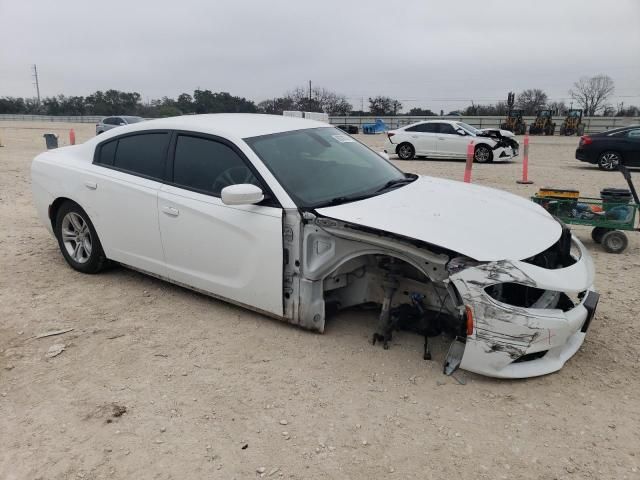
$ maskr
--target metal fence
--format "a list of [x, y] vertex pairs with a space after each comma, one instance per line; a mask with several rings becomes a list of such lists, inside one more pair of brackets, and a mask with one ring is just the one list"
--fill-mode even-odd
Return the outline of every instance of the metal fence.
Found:
[[45, 122], [83, 123], [97, 123], [106, 116], [63, 116], [41, 115], [8, 114], [0, 114], [0, 121], [22, 121]]
[[[423, 120], [452, 120], [464, 122], [477, 128], [499, 128], [501, 124], [505, 121], [505, 116], [445, 116], [441, 117], [435, 116], [384, 116], [380, 117], [370, 116], [330, 116], [330, 123], [336, 125], [348, 124], [357, 126], [362, 132], [362, 125], [368, 123], [374, 123], [377, 118], [382, 119], [391, 130]], [[585, 133], [593, 133], [627, 125], [640, 124], [640, 117], [584, 117], [582, 121], [585, 125]], [[558, 134], [560, 126], [565, 118], [561, 116], [553, 118], [556, 125], [556, 134]], [[523, 119], [527, 125], [531, 125], [536, 118], [532, 116], [527, 116]]]
[[[433, 120], [440, 119], [461, 121], [478, 128], [498, 128], [504, 120], [504, 116], [445, 116], [441, 117], [409, 116], [385, 116], [381, 117], [369, 116], [332, 116], [327, 119], [333, 125], [348, 124], [358, 126], [361, 132], [363, 123], [375, 123], [376, 118], [382, 119], [390, 129], [398, 128], [422, 120]], [[81, 123], [98, 123], [104, 116], [61, 116], [37, 115], [0, 114], [0, 121], [23, 121], [46, 122]], [[640, 117], [584, 117], [585, 133], [592, 133], [622, 126], [634, 124], [640, 124]], [[559, 116], [554, 118], [557, 134], [564, 117]], [[533, 122], [534, 116], [523, 117], [528, 126]]]

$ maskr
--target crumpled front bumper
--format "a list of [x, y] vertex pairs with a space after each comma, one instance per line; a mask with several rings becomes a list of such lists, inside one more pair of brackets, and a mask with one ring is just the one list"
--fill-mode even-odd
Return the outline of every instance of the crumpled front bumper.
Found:
[[[521, 378], [544, 375], [561, 369], [567, 360], [575, 354], [582, 344], [586, 335], [587, 321], [595, 308], [592, 304], [597, 301], [597, 294], [592, 294], [594, 277], [593, 261], [587, 250], [578, 239], [572, 237], [573, 244], [580, 252], [580, 260], [568, 267], [554, 270], [541, 268], [524, 262], [493, 262], [466, 269], [450, 276], [465, 305], [470, 306], [473, 316], [473, 332], [467, 336], [460, 367], [466, 370], [497, 378]], [[527, 308], [501, 303], [490, 296], [484, 288], [499, 283], [516, 283], [545, 290], [550, 290], [580, 297], [572, 308], [563, 310], [558, 308]]]
[[493, 161], [505, 161], [513, 159], [518, 156], [519, 152], [518, 150], [511, 147], [499, 147], [493, 151]]

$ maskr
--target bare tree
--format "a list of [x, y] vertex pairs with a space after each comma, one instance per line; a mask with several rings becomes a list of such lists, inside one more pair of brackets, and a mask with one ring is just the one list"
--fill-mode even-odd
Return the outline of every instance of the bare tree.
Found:
[[532, 115], [536, 114], [536, 111], [542, 108], [546, 105], [548, 97], [546, 93], [540, 89], [528, 89], [521, 92], [517, 97], [516, 105], [521, 109], [524, 110], [524, 115]]
[[383, 96], [377, 96], [375, 97], [369, 97], [369, 109], [371, 114], [376, 115], [396, 115], [403, 109], [402, 103], [395, 99], [389, 97]]
[[548, 106], [553, 112], [554, 115], [558, 115], [562, 116], [566, 115], [566, 113], [568, 109], [564, 101], [556, 101], [548, 103]]
[[569, 93], [574, 100], [579, 104], [584, 111], [586, 116], [593, 116], [606, 108], [606, 102], [614, 91], [614, 82], [609, 76], [601, 74], [593, 77], [583, 77], [578, 81], [574, 83], [574, 88], [570, 89]]

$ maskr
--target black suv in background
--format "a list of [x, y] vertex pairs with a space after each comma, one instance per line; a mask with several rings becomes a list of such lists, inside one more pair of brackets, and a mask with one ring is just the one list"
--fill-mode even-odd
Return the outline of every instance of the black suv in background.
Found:
[[614, 129], [599, 133], [581, 136], [576, 153], [576, 159], [593, 164], [597, 164], [600, 169], [609, 171], [613, 170], [617, 170], [619, 164], [632, 167], [640, 167], [640, 125], [633, 125]]

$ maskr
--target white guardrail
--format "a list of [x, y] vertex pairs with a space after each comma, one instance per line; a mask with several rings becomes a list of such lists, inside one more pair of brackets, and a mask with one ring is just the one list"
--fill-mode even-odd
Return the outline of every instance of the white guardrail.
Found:
[[[376, 119], [381, 119], [390, 129], [394, 129], [420, 121], [425, 120], [437, 120], [439, 119], [461, 121], [477, 128], [499, 128], [501, 124], [505, 120], [505, 116], [391, 116], [330, 116], [330, 123], [336, 125], [355, 125], [362, 131], [361, 125], [375, 123]], [[583, 117], [582, 121], [585, 125], [585, 133], [593, 133], [623, 126], [636, 124], [640, 124], [640, 117]], [[563, 116], [556, 116], [553, 121], [557, 124], [555, 134], [559, 134], [559, 129], [565, 117]], [[535, 116], [527, 116], [523, 119], [528, 126], [532, 124], [535, 119]]]
[[[313, 119], [325, 121], [335, 125], [349, 124], [357, 126], [361, 132], [361, 124], [374, 123], [377, 118], [382, 119], [389, 128], [393, 129], [423, 120], [434, 120], [441, 119], [462, 121], [478, 128], [498, 128], [504, 120], [504, 116], [382, 116], [378, 117], [372, 116], [328, 116], [324, 114], [314, 114]], [[0, 114], [0, 121], [62, 122], [67, 123], [97, 123], [105, 116], [60, 116], [38, 115]], [[584, 117], [585, 133], [592, 133], [622, 126], [640, 124], [640, 117]], [[557, 134], [564, 117], [558, 116], [554, 118]], [[529, 116], [523, 118], [528, 126], [532, 123], [535, 117]]]

